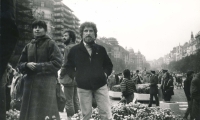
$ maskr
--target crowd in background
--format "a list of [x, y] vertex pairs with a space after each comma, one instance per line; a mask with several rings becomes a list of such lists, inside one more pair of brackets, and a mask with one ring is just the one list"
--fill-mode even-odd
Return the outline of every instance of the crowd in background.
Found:
[[[193, 120], [197, 115], [199, 111], [199, 102], [198, 102], [200, 97], [198, 93], [198, 88], [200, 76], [200, 74], [195, 74], [194, 71], [189, 71], [185, 74], [179, 74], [171, 73], [171, 74], [166, 70], [162, 70], [161, 72], [155, 73], [155, 71], [151, 71], [139, 72], [139, 70], [135, 71], [135, 73], [133, 72], [129, 72], [131, 71], [127, 69], [122, 72], [117, 74], [113, 73], [108, 77], [108, 88], [111, 90], [113, 86], [118, 85], [122, 86], [121, 87], [122, 93], [122, 99], [121, 101], [128, 103], [132, 102], [134, 97], [134, 92], [136, 92], [136, 88], [137, 84], [148, 84], [153, 87], [153, 86], [158, 87], [156, 84], [161, 84], [162, 93], [163, 95], [163, 99], [166, 101], [170, 101], [172, 95], [174, 95], [174, 89], [183, 89], [186, 95], [186, 97], [188, 101], [188, 107], [184, 116], [185, 120], [190, 114], [190, 119]], [[10, 109], [15, 109], [20, 110], [22, 99], [23, 87], [24, 81], [23, 76], [18, 69], [19, 68], [14, 69], [9, 63], [7, 66], [7, 74], [5, 75], [7, 81], [6, 86], [6, 108], [7, 112]], [[154, 96], [155, 98], [157, 107], [158, 105], [159, 107], [158, 98], [158, 94], [157, 89], [156, 89], [151, 92], [149, 107], [151, 107], [153, 99]], [[76, 112], [77, 113], [80, 108], [78, 106]], [[126, 86], [130, 90], [126, 91]]]
[[[150, 98], [149, 107], [151, 107], [153, 102], [153, 96], [156, 101], [156, 106], [159, 106], [158, 89], [158, 83], [160, 87], [164, 101], [170, 101], [175, 89], [184, 88], [185, 93], [188, 101], [188, 108], [184, 118], [187, 118], [190, 113], [191, 119], [199, 117], [200, 105], [200, 92], [199, 88], [200, 82], [200, 75], [190, 71], [185, 74], [176, 74], [167, 70], [155, 71], [152, 70], [148, 71], [141, 71], [137, 70], [133, 72], [126, 68], [122, 73], [111, 73], [113, 66], [105, 50], [102, 46], [98, 46], [94, 41], [97, 35], [96, 25], [93, 23], [87, 22], [82, 25], [82, 36], [86, 38], [79, 45], [75, 45], [74, 41], [66, 41], [66, 47], [64, 53], [64, 60], [56, 44], [46, 34], [47, 26], [44, 21], [35, 21], [32, 25], [33, 32], [35, 37], [23, 50], [18, 65], [15, 69], [8, 63], [6, 71], [3, 76], [6, 81], [6, 110], [13, 109], [21, 110], [20, 120], [45, 118], [45, 115], [54, 116], [58, 119], [60, 119], [56, 102], [56, 78], [61, 82], [63, 78], [64, 80], [62, 84], [64, 85], [65, 96], [67, 96], [67, 100], [65, 109], [70, 120], [72, 115], [76, 113], [81, 109], [85, 109], [82, 112], [86, 119], [90, 117], [92, 103], [94, 99], [97, 104], [97, 106], [101, 108], [102, 112], [109, 111], [106, 114], [102, 113], [102, 116], [106, 119], [111, 118], [111, 111], [109, 105], [108, 92], [108, 88], [111, 90], [114, 85], [120, 85], [122, 96], [122, 101], [129, 103], [133, 101], [134, 95], [138, 84], [149, 84], [150, 90]], [[71, 40], [70, 31], [65, 31], [62, 39]], [[78, 50], [82, 49], [85, 54], [85, 56]], [[60, 68], [61, 73], [56, 73]], [[95, 74], [91, 74], [91, 71], [95, 71]], [[89, 103], [87, 106], [88, 101], [85, 98], [89, 98]], [[103, 92], [105, 96], [101, 96]], [[88, 34], [92, 36], [87, 37]], [[104, 60], [101, 58], [105, 56]], [[74, 79], [76, 74], [76, 80]], [[94, 78], [95, 80], [91, 82]], [[65, 37], [65, 33], [67, 33]]]
[[[183, 89], [185, 93], [188, 103], [188, 107], [185, 113], [184, 118], [185, 119], [187, 119], [190, 114], [190, 120], [194, 119], [199, 120], [200, 106], [200, 87], [199, 89], [200, 83], [200, 73], [196, 73], [193, 71], [189, 71], [186, 73], [173, 73], [163, 69], [163, 70], [155, 72], [156, 71], [145, 71], [139, 72], [139, 70], [134, 71], [136, 72], [130, 72], [129, 70], [130, 75], [128, 78], [126, 74], [127, 70], [123, 71], [123, 73], [119, 73], [117, 74], [113, 72], [109, 78], [108, 79], [108, 85], [110, 90], [112, 90], [112, 87], [116, 85], [120, 85], [122, 90], [122, 99], [123, 103], [124, 101], [128, 103], [134, 99], [134, 95], [130, 101], [128, 97], [126, 97], [126, 93], [123, 93], [127, 90], [123, 88], [125, 88], [128, 86], [130, 89], [130, 85], [124, 84], [123, 81], [128, 81], [128, 84], [132, 83], [129, 81], [133, 81], [133, 85], [137, 86], [137, 84], [149, 84], [150, 88], [150, 94], [149, 107], [153, 106], [152, 105], [153, 97], [155, 97], [156, 105], [157, 106], [159, 106], [158, 93], [158, 88], [157, 84], [160, 84], [160, 88], [162, 92], [162, 97], [164, 101], [169, 102], [174, 94], [174, 89]], [[128, 90], [130, 91], [137, 92], [137, 91], [133, 86], [132, 90]], [[124, 85], [128, 85], [125, 87], [124, 86]]]

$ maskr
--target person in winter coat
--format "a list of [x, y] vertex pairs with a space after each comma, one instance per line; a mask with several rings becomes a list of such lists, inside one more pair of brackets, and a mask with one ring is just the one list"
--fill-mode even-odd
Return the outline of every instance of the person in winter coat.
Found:
[[155, 71], [151, 71], [152, 75], [151, 73], [150, 80], [150, 101], [148, 106], [151, 107], [152, 107], [153, 99], [154, 96], [156, 102], [156, 106], [159, 106], [158, 89], [158, 85], [157, 87], [158, 82], [158, 78], [156, 74], [155, 76]]
[[196, 74], [194, 78], [192, 80], [190, 89], [192, 102], [192, 115], [195, 119], [196, 120], [200, 120], [200, 73], [199, 73], [197, 74]]
[[83, 120], [87, 120], [91, 117], [92, 109], [92, 102], [93, 94], [98, 106], [100, 115], [102, 120], [108, 120], [112, 119], [110, 102], [108, 92], [107, 81], [107, 77], [111, 74], [113, 66], [113, 65], [104, 47], [97, 44], [95, 42], [97, 35], [97, 28], [95, 24], [91, 22], [84, 22], [80, 27], [80, 32], [82, 40], [80, 43], [73, 47], [71, 49], [68, 55], [67, 62], [64, 66], [68, 73], [69, 77], [74, 78], [74, 76], [77, 83], [77, 88], [79, 100], [80, 101], [81, 111], [83, 116]]
[[70, 120], [72, 116], [76, 113], [78, 113], [78, 110], [80, 110], [80, 108], [78, 100], [77, 90], [77, 86], [75, 82], [75, 78], [70, 78], [66, 71], [65, 67], [64, 67], [67, 62], [67, 59], [70, 49], [77, 44], [75, 44], [76, 37], [73, 31], [69, 30], [65, 30], [63, 33], [63, 37], [65, 46], [64, 55], [64, 59], [62, 67], [61, 66], [60, 77], [58, 78], [60, 81], [60, 83], [64, 85], [64, 92], [67, 100], [66, 103], [65, 108], [67, 113], [68, 119], [69, 120]]
[[134, 91], [136, 91], [136, 87], [134, 82], [131, 78], [130, 74], [130, 70], [129, 69], [125, 69], [123, 72], [123, 77], [124, 75], [122, 82], [121, 81], [120, 86], [122, 94], [122, 99], [125, 99], [127, 104], [128, 104], [133, 101], [134, 95]]
[[112, 90], [112, 88], [115, 84], [116, 86], [116, 81], [114, 73], [113, 75], [111, 74], [108, 78], [108, 84], [109, 90]]
[[191, 82], [193, 78], [194, 72], [195, 71], [188, 71], [187, 73], [187, 77], [185, 81], [184, 82], [184, 91], [187, 99], [188, 105], [188, 107], [185, 113], [184, 118], [187, 119], [188, 115], [190, 115], [190, 119], [192, 120], [193, 118], [191, 112], [192, 114], [192, 104], [190, 90]]
[[20, 71], [14, 70], [14, 76], [12, 81], [10, 94], [11, 96], [11, 101], [10, 106], [11, 104], [11, 109], [15, 109], [20, 111], [22, 99], [23, 89], [23, 77], [21, 73], [18, 72]]
[[56, 92], [57, 75], [57, 71], [60, 69], [62, 62], [61, 52], [60, 52], [58, 47], [54, 41], [51, 38], [46, 35], [47, 30], [47, 26], [45, 22], [43, 21], [37, 20], [32, 23], [32, 28], [34, 37], [32, 41], [26, 45], [22, 52], [20, 59], [18, 64], [20, 72], [27, 75], [24, 79], [24, 89], [23, 93], [22, 104], [20, 112], [20, 120], [44, 120], [45, 118], [49, 118], [56, 117], [57, 120], [61, 119], [60, 118], [57, 105]]
[[174, 90], [173, 92], [174, 87], [173, 84], [173, 80], [169, 73], [167, 72], [165, 72], [163, 76], [163, 81], [161, 87], [163, 95], [165, 101], [170, 101], [172, 95], [174, 95]]

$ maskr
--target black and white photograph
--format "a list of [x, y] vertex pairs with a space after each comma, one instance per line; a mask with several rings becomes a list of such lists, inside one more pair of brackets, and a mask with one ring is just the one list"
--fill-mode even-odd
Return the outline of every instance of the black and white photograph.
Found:
[[0, 19], [0, 120], [200, 120], [200, 14], [200, 0], [1, 0], [0, 6], [1, 10]]

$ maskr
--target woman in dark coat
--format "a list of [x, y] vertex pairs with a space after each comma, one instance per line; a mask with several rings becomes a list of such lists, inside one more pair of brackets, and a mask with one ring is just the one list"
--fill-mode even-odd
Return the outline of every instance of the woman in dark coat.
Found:
[[151, 107], [152, 107], [153, 99], [154, 96], [156, 102], [156, 106], [159, 106], [158, 91], [158, 85], [157, 87], [158, 82], [158, 78], [155, 74], [155, 71], [151, 71], [152, 75], [150, 77], [150, 101], [148, 106]]
[[174, 88], [173, 83], [173, 79], [167, 71], [165, 74], [164, 72], [163, 78], [163, 82], [161, 86], [162, 91], [164, 98], [165, 101], [170, 101], [171, 100], [171, 96], [174, 95], [174, 91], [173, 90]]
[[47, 27], [46, 23], [43, 21], [35, 21], [32, 25], [33, 35], [34, 33], [34, 38], [30, 43], [26, 45], [22, 52], [19, 62], [19, 69], [22, 73], [27, 75], [25, 79], [21, 110], [20, 115], [20, 120], [44, 120], [45, 118], [49, 118], [51, 119], [56, 117], [57, 120], [59, 120], [60, 119], [57, 105], [56, 94], [56, 84], [57, 72], [60, 68], [62, 63], [61, 58], [61, 54], [58, 47], [57, 46], [53, 40], [52, 40], [46, 35]]

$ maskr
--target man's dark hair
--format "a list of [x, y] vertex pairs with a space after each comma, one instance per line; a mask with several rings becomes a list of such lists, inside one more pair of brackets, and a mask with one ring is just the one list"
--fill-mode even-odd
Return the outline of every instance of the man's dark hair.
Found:
[[32, 24], [32, 31], [33, 29], [34, 28], [38, 26], [44, 28], [45, 31], [47, 31], [47, 25], [45, 21], [39, 20], [35, 20]]
[[74, 32], [70, 30], [65, 30], [64, 29], [63, 34], [68, 33], [69, 34], [69, 38], [70, 37], [72, 42], [75, 42], [76, 38], [76, 36]]
[[188, 71], [187, 73], [187, 77], [188, 77], [194, 73], [194, 71]]
[[82, 39], [82, 37], [84, 28], [87, 27], [92, 27], [95, 33], [95, 39], [97, 37], [97, 33], [98, 31], [96, 26], [97, 25], [92, 22], [85, 22], [81, 24], [80, 29], [80, 34]]
[[126, 78], [130, 79], [130, 70], [129, 69], [125, 69], [123, 72], [124, 78]]

